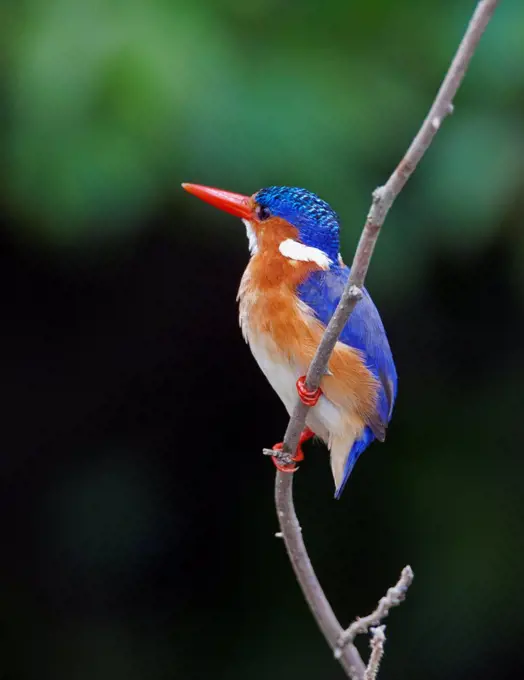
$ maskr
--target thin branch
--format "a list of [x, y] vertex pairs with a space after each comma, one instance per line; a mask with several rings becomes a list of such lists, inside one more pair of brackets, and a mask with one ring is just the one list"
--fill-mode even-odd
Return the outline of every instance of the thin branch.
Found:
[[300, 525], [295, 512], [292, 494], [292, 474], [278, 472], [276, 477], [275, 494], [275, 500], [281, 531], [295, 574], [314, 617], [335, 655], [340, 655], [339, 660], [347, 675], [354, 680], [362, 680], [364, 676], [365, 666], [356, 647], [350, 642], [342, 647], [338, 644], [343, 631], [333, 611], [322, 590], [314, 571], [305, 546]]
[[337, 646], [342, 647], [348, 643], [352, 643], [357, 635], [368, 631], [371, 626], [377, 626], [388, 615], [391, 608], [399, 605], [404, 601], [407, 591], [414, 579], [414, 573], [408, 564], [402, 571], [398, 582], [388, 590], [386, 595], [382, 597], [374, 611], [367, 616], [358, 618], [340, 635]]
[[[500, 0], [480, 0], [448, 71], [426, 118], [403, 158], [386, 183], [374, 191], [372, 204], [355, 253], [348, 282], [333, 316], [328, 325], [307, 373], [306, 388], [313, 390], [319, 387], [321, 379], [326, 371], [330, 357], [342, 330], [359, 299], [375, 246], [383, 223], [394, 201], [413, 172], [438, 131], [444, 118], [453, 111], [453, 99], [460, 85], [481, 37]], [[293, 475], [277, 472], [275, 491], [276, 509], [288, 554], [305, 597], [315, 617], [331, 648], [335, 650], [342, 630], [317, 580], [304, 545], [293, 505], [292, 488]], [[296, 451], [300, 434], [305, 425], [308, 408], [298, 400], [285, 433], [283, 451], [277, 455], [288, 463], [291, 452]], [[339, 660], [348, 676], [357, 680], [363, 680], [365, 667], [356, 648], [351, 643], [344, 646]]]
[[[330, 321], [310, 366], [306, 378], [306, 387], [311, 390], [317, 389], [326, 370], [330, 356], [343, 329], [360, 296], [360, 290], [363, 286], [373, 252], [383, 223], [394, 201], [413, 172], [441, 126], [442, 121], [453, 109], [452, 101], [462, 80], [482, 34], [500, 0], [480, 0], [449, 69], [426, 118], [403, 158], [386, 183], [374, 191], [372, 204], [365, 223], [352, 264], [350, 278], [334, 314]], [[284, 441], [284, 449], [292, 452], [296, 450], [300, 434], [304, 427], [309, 407], [298, 400], [286, 431]]]
[[364, 680], [376, 680], [384, 652], [384, 645], [386, 640], [385, 631], [385, 624], [371, 629], [372, 636], [370, 641], [371, 653], [369, 661], [364, 673]]

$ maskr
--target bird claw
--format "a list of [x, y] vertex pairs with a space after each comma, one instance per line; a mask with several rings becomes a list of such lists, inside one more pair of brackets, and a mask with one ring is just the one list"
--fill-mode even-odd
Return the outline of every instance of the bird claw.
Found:
[[309, 390], [306, 386], [305, 380], [305, 376], [302, 376], [297, 379], [296, 386], [299, 397], [303, 404], [307, 406], [311, 407], [316, 405], [322, 393], [320, 387], [315, 390]]
[[[281, 463], [276, 456], [270, 456], [275, 466], [279, 471], [287, 473], [292, 473], [298, 470], [298, 469], [294, 464], [290, 463]], [[283, 447], [283, 443], [277, 443], [272, 447], [274, 451], [282, 451]], [[300, 451], [302, 457], [299, 459], [299, 452], [297, 449], [297, 454], [291, 459], [294, 461], [302, 460], [304, 456], [303, 456], [303, 452]]]
[[[314, 433], [310, 428], [306, 427], [302, 432], [300, 436], [295, 456], [290, 459], [294, 462], [291, 463], [281, 463], [276, 456], [270, 456], [275, 466], [279, 471], [287, 473], [292, 473], [298, 470], [298, 467], [292, 464], [296, 462], [300, 462], [304, 460], [304, 453], [302, 449], [302, 444], [313, 437]], [[277, 443], [272, 447], [274, 451], [282, 451], [283, 447], [283, 443]]]
[[278, 462], [278, 459], [274, 456], [272, 456], [271, 459], [273, 462], [275, 466], [280, 472], [287, 473], [293, 473], [297, 471], [298, 467], [292, 464], [285, 464]]

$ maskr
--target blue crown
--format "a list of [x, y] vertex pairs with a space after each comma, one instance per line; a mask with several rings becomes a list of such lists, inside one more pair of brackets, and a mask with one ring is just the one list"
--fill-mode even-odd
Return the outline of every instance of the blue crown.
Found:
[[339, 251], [339, 227], [338, 216], [329, 205], [315, 194], [303, 188], [280, 186], [273, 186], [261, 190], [255, 195], [255, 200], [259, 205], [268, 209], [271, 215], [282, 218], [298, 229], [300, 241], [306, 245], [320, 249], [327, 254], [330, 259], [336, 263]]

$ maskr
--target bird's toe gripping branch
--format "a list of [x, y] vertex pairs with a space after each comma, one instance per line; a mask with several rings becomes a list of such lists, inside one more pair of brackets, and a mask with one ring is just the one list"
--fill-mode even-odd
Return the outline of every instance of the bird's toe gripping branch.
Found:
[[[295, 472], [298, 468], [292, 463], [287, 464], [285, 463], [281, 463], [276, 456], [271, 456], [271, 459], [278, 470], [282, 472], [291, 473]], [[278, 452], [283, 450], [283, 443], [281, 442], [276, 444], [272, 447], [274, 451]], [[297, 449], [297, 455], [291, 460], [296, 461], [298, 453]]]
[[[298, 468], [293, 463], [297, 462], [304, 460], [304, 453], [302, 448], [302, 444], [310, 439], [314, 436], [314, 432], [310, 428], [306, 427], [301, 433], [295, 456], [290, 459], [294, 462], [292, 463], [283, 463], [275, 456], [271, 457], [274, 464], [277, 469], [282, 472], [291, 473], [295, 472]], [[283, 443], [278, 443], [273, 446], [273, 451], [282, 451], [283, 447]]]
[[[314, 433], [310, 428], [306, 427], [301, 433], [295, 456], [291, 458], [292, 463], [287, 463], [281, 462], [277, 456], [272, 456], [273, 463], [280, 472], [294, 473], [298, 468], [293, 463], [302, 461], [305, 457], [302, 448], [302, 444], [313, 437]], [[322, 393], [322, 389], [310, 390], [306, 387], [305, 376], [300, 376], [296, 383], [297, 390], [299, 397], [304, 404], [310, 407], [315, 406], [319, 399]], [[282, 451], [283, 447], [283, 443], [278, 443], [273, 446], [273, 451]]]
[[309, 407], [312, 407], [316, 405], [322, 393], [320, 387], [315, 390], [310, 390], [306, 387], [305, 376], [298, 377], [296, 384], [297, 392], [302, 403]]

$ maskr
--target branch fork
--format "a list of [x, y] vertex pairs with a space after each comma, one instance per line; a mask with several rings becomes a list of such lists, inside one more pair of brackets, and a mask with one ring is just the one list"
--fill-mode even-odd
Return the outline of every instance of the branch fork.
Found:
[[376, 609], [370, 614], [364, 617], [359, 617], [345, 630], [341, 634], [337, 642], [337, 650], [341, 651], [347, 643], [352, 643], [358, 634], [366, 633], [370, 630], [372, 626], [378, 626], [386, 616], [387, 617], [391, 608], [399, 605], [404, 601], [408, 589], [412, 583], [414, 578], [414, 573], [408, 564], [402, 571], [398, 582], [392, 587], [388, 589], [387, 593], [379, 602]]

